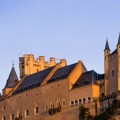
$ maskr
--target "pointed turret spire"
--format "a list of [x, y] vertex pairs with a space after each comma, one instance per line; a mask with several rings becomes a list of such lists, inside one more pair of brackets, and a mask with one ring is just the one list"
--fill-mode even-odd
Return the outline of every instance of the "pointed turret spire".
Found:
[[109, 50], [110, 51], [108, 40], [107, 38], [106, 41], [105, 50]]
[[116, 45], [120, 45], [120, 34], [119, 32], [118, 44]]
[[7, 82], [4, 89], [9, 88], [13, 88], [19, 81], [15, 70], [14, 65], [11, 70], [10, 74], [7, 80]]

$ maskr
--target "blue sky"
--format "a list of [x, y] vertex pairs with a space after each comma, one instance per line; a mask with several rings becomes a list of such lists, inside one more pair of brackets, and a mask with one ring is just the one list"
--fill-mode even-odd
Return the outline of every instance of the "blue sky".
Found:
[[35, 54], [35, 57], [42, 55], [46, 56], [46, 60], [48, 61], [50, 57], [63, 58], [67, 59], [68, 63], [69, 64], [82, 60], [88, 70], [93, 69], [102, 74], [104, 70], [104, 60], [103, 56], [104, 56], [103, 52], [105, 44], [106, 37], [108, 37], [111, 50], [115, 50], [120, 30], [120, 14], [119, 16], [120, 8], [120, 1], [118, 0], [58, 0], [0, 0], [0, 60], [0, 89], [2, 89], [5, 84], [12, 66], [12, 61], [14, 61], [16, 70], [19, 76], [19, 57], [26, 53], [31, 53]]

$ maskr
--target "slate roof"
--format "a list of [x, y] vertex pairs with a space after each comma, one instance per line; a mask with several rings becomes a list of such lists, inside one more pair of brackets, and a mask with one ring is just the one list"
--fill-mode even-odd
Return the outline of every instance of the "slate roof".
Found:
[[116, 45], [120, 45], [120, 34], [119, 32], [118, 44]]
[[9, 88], [13, 88], [19, 81], [15, 70], [13, 66], [10, 73], [10, 74], [7, 80], [7, 82], [4, 88], [4, 89]]
[[106, 41], [105, 50], [110, 50], [108, 40]]
[[53, 75], [50, 79], [49, 81], [48, 79], [48, 83], [54, 82], [68, 77], [68, 76], [74, 68], [75, 67], [77, 63], [76, 63], [69, 65], [58, 69]]
[[110, 56], [116, 54], [117, 54], [117, 49], [115, 49], [110, 55]]
[[73, 86], [73, 89], [76, 88], [88, 85], [93, 84], [95, 84], [97, 80], [101, 80], [104, 79], [104, 74], [99, 74], [97, 73], [93, 70], [89, 71], [88, 71], [84, 73], [83, 73]]
[[50, 67], [50, 68], [44, 70], [36, 73], [28, 76], [26, 77], [25, 78], [23, 81], [17, 89], [13, 94], [15, 94], [28, 90], [32, 89], [36, 87], [39, 87], [43, 81], [51, 71], [53, 68], [54, 67]]

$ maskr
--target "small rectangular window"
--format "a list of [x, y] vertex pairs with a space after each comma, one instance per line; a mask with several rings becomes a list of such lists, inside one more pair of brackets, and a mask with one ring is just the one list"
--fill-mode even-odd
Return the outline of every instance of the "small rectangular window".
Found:
[[75, 104], [77, 107], [78, 103], [78, 100], [75, 100]]
[[79, 99], [79, 104], [82, 104], [82, 99]]
[[75, 106], [74, 105], [74, 101], [71, 101], [71, 107]]
[[84, 97], [83, 99], [83, 103], [85, 104], [86, 103], [86, 99]]
[[29, 115], [29, 110], [26, 110], [25, 112], [25, 116], [28, 117]]
[[91, 97], [88, 97], [88, 102], [91, 102]]
[[39, 112], [39, 108], [37, 106], [35, 109], [35, 113], [38, 114]]
[[10, 119], [10, 120], [14, 120], [14, 114], [11, 114]]

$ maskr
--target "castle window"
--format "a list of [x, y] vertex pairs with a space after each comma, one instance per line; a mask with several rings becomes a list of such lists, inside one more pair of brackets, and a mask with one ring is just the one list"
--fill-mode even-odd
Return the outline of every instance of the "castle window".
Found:
[[39, 113], [39, 109], [36, 101], [35, 105], [34, 112], [35, 115]]
[[83, 99], [83, 103], [85, 104], [86, 103], [86, 99], [84, 97]]
[[75, 100], [75, 104], [77, 107], [78, 103], [78, 100]]
[[82, 104], [82, 99], [79, 99], [79, 104]]
[[2, 120], [6, 120], [6, 117], [4, 116], [3, 115]]
[[50, 106], [52, 110], [53, 108], [54, 110], [54, 103], [52, 101]]
[[57, 107], [60, 107], [61, 105], [59, 99], [57, 102]]
[[14, 114], [11, 114], [10, 116], [10, 120], [14, 120]]
[[35, 115], [39, 113], [39, 108], [37, 107], [35, 107]]
[[29, 110], [26, 110], [25, 112], [25, 116], [28, 117], [29, 115]]
[[91, 98], [91, 97], [88, 97], [88, 101], [90, 104]]
[[19, 118], [21, 116], [20, 111], [19, 109], [17, 112], [17, 117]]
[[74, 101], [71, 101], [71, 107], [75, 106], [74, 105]]
[[112, 76], [115, 76], [115, 70], [112, 70]]

